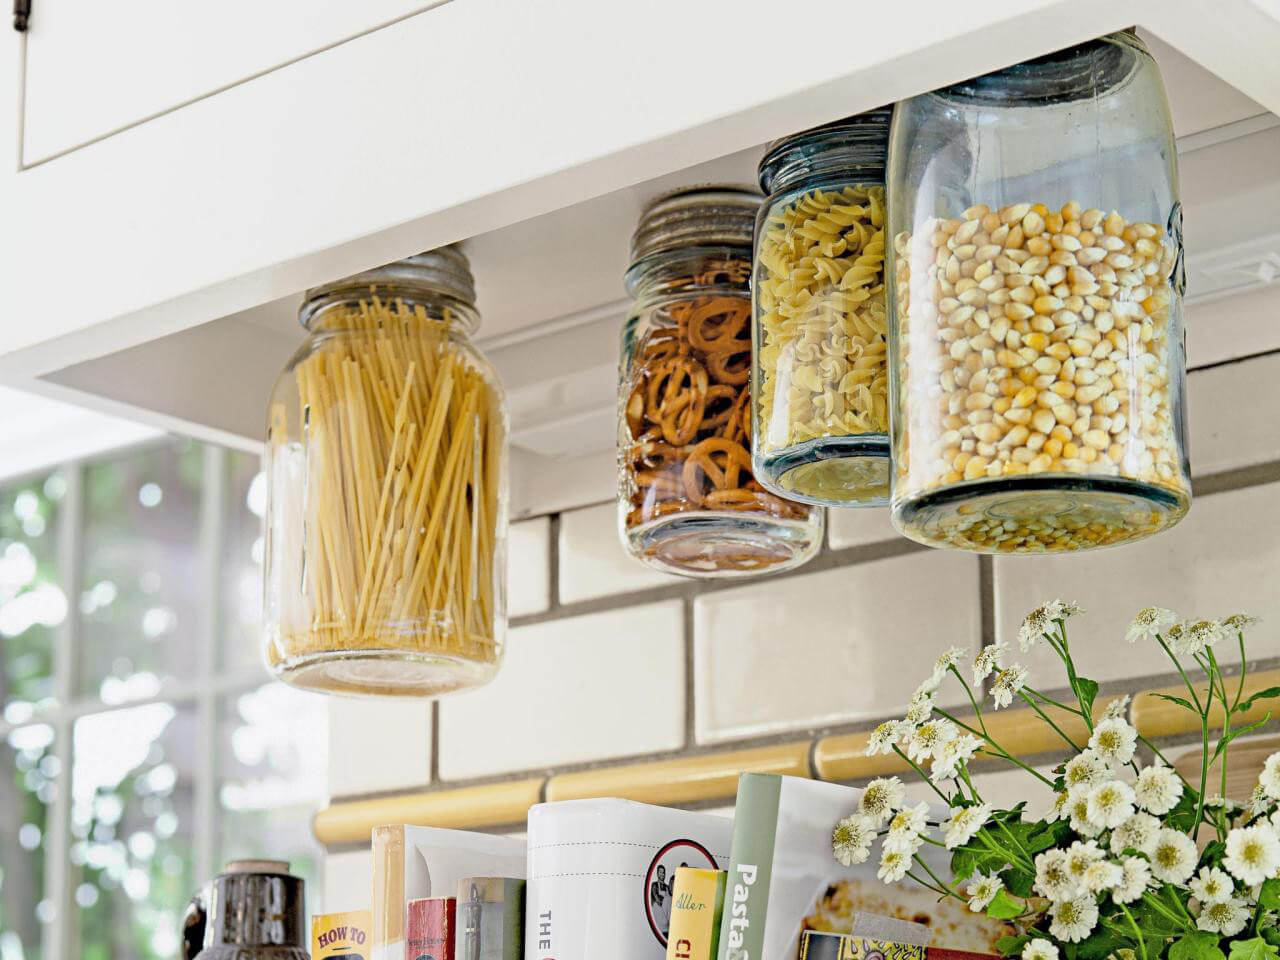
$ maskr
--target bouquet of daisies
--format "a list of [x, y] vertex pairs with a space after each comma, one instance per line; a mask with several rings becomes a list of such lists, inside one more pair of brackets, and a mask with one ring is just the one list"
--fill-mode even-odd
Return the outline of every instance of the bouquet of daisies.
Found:
[[[1198, 716], [1203, 747], [1198, 782], [1190, 783], [1126, 720], [1128, 696], [1095, 711], [1098, 684], [1078, 673], [1068, 641], [1067, 621], [1081, 611], [1075, 604], [1054, 600], [1029, 613], [1017, 635], [1022, 651], [1047, 643], [1063, 661], [1069, 693], [1060, 701], [1028, 685], [1027, 669], [1011, 661], [1008, 643], [991, 644], [977, 653], [967, 679], [960, 665], [969, 652], [954, 646], [937, 659], [933, 673], [917, 690], [903, 719], [882, 723], [870, 737], [867, 754], [898, 753], [948, 806], [948, 819], [930, 820], [929, 804], [905, 805], [903, 783], [896, 777], [876, 779], [865, 788], [858, 808], [833, 829], [833, 854], [845, 866], [865, 862], [880, 839], [879, 878], [889, 884], [906, 877], [1010, 925], [1012, 932], [998, 943], [1002, 954], [1029, 960], [1239, 960], [1268, 960], [1278, 955], [1280, 934], [1280, 752], [1269, 757], [1248, 805], [1240, 808], [1224, 800], [1230, 741], [1267, 723], [1232, 725], [1259, 700], [1280, 696], [1280, 687], [1243, 697], [1247, 664], [1244, 635], [1254, 619], [1240, 614], [1221, 620], [1185, 621], [1169, 610], [1151, 607], [1140, 612], [1128, 629], [1127, 640], [1157, 643], [1172, 661], [1186, 686], [1186, 696], [1164, 697]], [[1046, 776], [1007, 751], [989, 734], [980, 702], [984, 683], [996, 710], [1020, 700], [1056, 733], [1072, 756]], [[982, 800], [967, 767], [979, 755], [1012, 763], [1054, 791], [1054, 806], [1043, 820], [1024, 818], [1025, 803], [999, 810]], [[936, 705], [938, 688], [950, 677], [961, 683], [973, 708], [973, 717], [959, 718]], [[951, 880], [942, 880], [918, 853], [925, 842], [951, 850]], [[1239, 647], [1241, 675], [1224, 677], [1214, 650], [1223, 642]], [[1090, 735], [1080, 744], [1062, 729], [1063, 714], [1078, 716]], [[1222, 771], [1216, 797], [1206, 800], [1210, 766], [1217, 761]], [[1188, 672], [1201, 671], [1206, 679], [1194, 684]]]

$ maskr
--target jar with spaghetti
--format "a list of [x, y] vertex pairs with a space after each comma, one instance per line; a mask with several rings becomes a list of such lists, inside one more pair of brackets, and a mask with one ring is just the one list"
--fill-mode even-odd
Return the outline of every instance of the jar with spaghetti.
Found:
[[432, 696], [485, 683], [500, 665], [505, 629], [505, 545], [507, 529], [507, 417], [503, 392], [493, 368], [469, 340], [479, 322], [470, 267], [460, 251], [445, 247], [308, 291], [299, 316], [310, 336], [277, 382], [270, 405], [266, 458], [265, 659], [272, 674], [298, 687], [355, 695]]
[[619, 391], [619, 523], [625, 549], [644, 563], [667, 572], [703, 578], [740, 577], [792, 568], [807, 561], [820, 548], [824, 526], [822, 512], [765, 491], [753, 474], [750, 455], [750, 241], [760, 195], [742, 188], [693, 188], [659, 198], [645, 210], [634, 236], [626, 286], [634, 302], [624, 328]]
[[889, 494], [887, 312], [883, 265], [887, 220], [884, 175], [890, 111], [882, 108], [782, 139], [769, 147], [759, 167], [760, 184], [768, 195], [755, 231], [754, 282], [753, 466], [760, 482], [775, 493], [808, 503], [855, 507], [885, 505]]
[[1168, 528], [1185, 516], [1191, 501], [1186, 439], [1181, 211], [1172, 123], [1158, 66], [1136, 34], [1123, 32], [1078, 45], [905, 101], [894, 116], [889, 179], [895, 392], [893, 520], [904, 535], [928, 544], [989, 553], [1036, 553], [1076, 551], [1133, 541]]

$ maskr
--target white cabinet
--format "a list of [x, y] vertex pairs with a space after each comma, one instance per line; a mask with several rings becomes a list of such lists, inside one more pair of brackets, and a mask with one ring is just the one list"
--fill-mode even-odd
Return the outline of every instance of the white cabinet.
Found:
[[28, 166], [125, 128], [431, 7], [441, 0], [130, 0], [120, 3], [97, 0], [35, 0], [26, 48], [23, 162]]

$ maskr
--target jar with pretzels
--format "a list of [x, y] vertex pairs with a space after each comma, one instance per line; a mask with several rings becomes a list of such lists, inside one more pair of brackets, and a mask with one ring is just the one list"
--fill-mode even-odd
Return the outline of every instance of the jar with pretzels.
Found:
[[759, 165], [760, 185], [769, 195], [759, 215], [754, 248], [754, 470], [761, 484], [778, 494], [809, 503], [842, 506], [883, 506], [889, 499], [888, 327], [884, 273], [886, 214], [885, 165], [891, 111], [883, 108], [794, 135], [772, 144]]
[[820, 547], [824, 525], [821, 511], [775, 495], [760, 485], [752, 471], [750, 390], [751, 342], [749, 283], [751, 234], [760, 196], [746, 188], [708, 187], [687, 189], [659, 198], [647, 208], [634, 235], [626, 286], [635, 303], [624, 328], [619, 389], [619, 523], [627, 552], [654, 568], [691, 577], [737, 577], [792, 568], [808, 560]]

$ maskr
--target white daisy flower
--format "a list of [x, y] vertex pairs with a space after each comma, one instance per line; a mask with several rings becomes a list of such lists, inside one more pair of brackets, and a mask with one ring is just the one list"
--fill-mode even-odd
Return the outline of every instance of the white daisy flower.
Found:
[[1275, 875], [1280, 867], [1280, 840], [1273, 829], [1268, 826], [1259, 825], [1233, 829], [1228, 833], [1226, 841], [1226, 854], [1222, 863], [1232, 875], [1243, 883], [1251, 885], [1261, 882]]
[[1140, 771], [1133, 788], [1137, 805], [1151, 813], [1161, 816], [1173, 809], [1182, 795], [1183, 789], [1182, 783], [1175, 771], [1157, 760], [1153, 765], [1144, 768]]
[[832, 848], [835, 859], [847, 867], [865, 862], [869, 856], [872, 842], [876, 835], [877, 825], [873, 819], [862, 814], [856, 813], [839, 820], [832, 833]]
[[900, 850], [887, 847], [883, 849], [877, 876], [882, 882], [891, 883], [899, 881], [905, 876], [912, 863], [912, 855]]
[[1126, 639], [1131, 643], [1141, 640], [1155, 641], [1157, 637], [1166, 634], [1169, 629], [1179, 622], [1179, 616], [1172, 611], [1162, 607], [1148, 607], [1140, 611], [1131, 623], [1126, 633]]
[[948, 779], [957, 776], [960, 768], [968, 763], [983, 745], [983, 740], [966, 733], [946, 741], [934, 752], [931, 773], [935, 780]]
[[1198, 857], [1198, 853], [1195, 844], [1187, 835], [1169, 828], [1162, 828], [1157, 837], [1155, 848], [1151, 857], [1151, 871], [1157, 880], [1178, 884], [1184, 883], [1194, 871]]
[[1267, 757], [1258, 780], [1259, 785], [1267, 796], [1273, 800], [1280, 800], [1280, 751]]
[[966, 887], [966, 893], [969, 897], [969, 907], [972, 912], [982, 912], [1003, 888], [1003, 883], [997, 875], [985, 875], [979, 874], [977, 879]]
[[1094, 788], [1087, 795], [1087, 812], [1089, 821], [1105, 828], [1114, 828], [1119, 826], [1130, 818], [1135, 812], [1133, 807], [1134, 793], [1128, 785], [1120, 781], [1109, 781]]
[[1187, 636], [1187, 642], [1199, 651], [1215, 645], [1226, 636], [1226, 631], [1220, 621], [1208, 619], [1202, 619], [1189, 623], [1186, 628]]
[[995, 709], [1007, 706], [1011, 703], [1013, 698], [1023, 687], [1026, 683], [1028, 676], [1026, 668], [1018, 664], [1014, 664], [997, 672], [991, 690], [991, 694]]
[[936, 659], [933, 668], [932, 678], [939, 684], [944, 680], [951, 668], [957, 665], [961, 659], [970, 653], [970, 647], [951, 646]]
[[1254, 788], [1247, 802], [1247, 808], [1250, 814], [1256, 816], [1265, 813], [1272, 801], [1260, 781]]
[[1111, 851], [1116, 854], [1120, 854], [1128, 848], [1149, 856], [1154, 852], [1157, 837], [1162, 823], [1155, 817], [1145, 813], [1136, 813], [1123, 823], [1113, 829], [1109, 843]]
[[1025, 653], [1030, 651], [1033, 645], [1041, 640], [1052, 624], [1051, 619], [1047, 616], [1046, 604], [1036, 608], [1027, 614], [1019, 628], [1017, 638], [1020, 650]]
[[903, 805], [905, 793], [903, 783], [897, 776], [886, 778], [879, 778], [871, 781], [863, 790], [859, 803], [860, 811], [869, 818], [878, 826], [886, 821], [898, 809]]
[[1092, 865], [1105, 859], [1105, 854], [1094, 840], [1074, 841], [1066, 850], [1065, 868], [1074, 883], [1078, 885], [1082, 884], [1086, 872]]
[[1057, 947], [1050, 941], [1043, 938], [1032, 938], [1023, 948], [1021, 955], [1021, 960], [1059, 960], [1059, 952]]
[[1175, 624], [1168, 629], [1165, 635], [1166, 642], [1172, 652], [1177, 656], [1190, 657], [1203, 651], [1203, 646], [1197, 644], [1197, 638], [1192, 635], [1189, 622], [1182, 621]]
[[1121, 861], [1122, 877], [1119, 883], [1112, 888], [1111, 895], [1114, 902], [1124, 904], [1140, 899], [1151, 882], [1151, 871], [1147, 861], [1139, 857], [1126, 857]]
[[1243, 930], [1251, 915], [1251, 911], [1243, 900], [1234, 899], [1206, 904], [1202, 908], [1197, 920], [1197, 928], [1228, 937], [1233, 936]]
[[1227, 617], [1222, 621], [1223, 625], [1233, 631], [1242, 633], [1251, 626], [1260, 621], [1258, 617], [1243, 613], [1236, 613]]
[[973, 661], [972, 681], [975, 687], [979, 686], [995, 669], [1004, 666], [1006, 657], [1009, 651], [1009, 646], [1007, 642], [998, 641], [982, 648]]
[[907, 744], [907, 755], [918, 764], [930, 760], [944, 744], [958, 735], [958, 729], [953, 722], [943, 718], [928, 721], [917, 727]]
[[1203, 903], [1225, 902], [1234, 896], [1234, 884], [1230, 876], [1222, 870], [1206, 866], [1201, 869], [1188, 885], [1192, 895]]
[[1131, 695], [1126, 694], [1111, 701], [1106, 708], [1103, 715], [1103, 720], [1120, 719], [1125, 718], [1131, 699]]
[[1115, 863], [1107, 861], [1100, 861], [1091, 865], [1085, 872], [1080, 885], [1085, 891], [1096, 894], [1111, 889], [1120, 884], [1123, 878], [1123, 872], [1121, 866]]
[[955, 809], [950, 818], [943, 826], [945, 847], [950, 850], [963, 845], [973, 838], [989, 818], [992, 808], [990, 804], [984, 803], [973, 806]]
[[917, 693], [910, 701], [904, 718], [904, 722], [914, 728], [928, 721], [931, 716], [935, 703], [936, 693]]
[[904, 807], [894, 814], [889, 824], [886, 842], [893, 841], [903, 843], [909, 838], [916, 838], [926, 830], [928, 806], [924, 801], [913, 807]]
[[1044, 818], [1049, 822], [1055, 822], [1061, 820], [1069, 815], [1069, 809], [1070, 793], [1066, 790], [1055, 793], [1053, 803]]
[[1129, 723], [1119, 718], [1107, 718], [1100, 721], [1094, 728], [1089, 740], [1088, 745], [1100, 759], [1114, 767], [1123, 766], [1131, 761], [1136, 749], [1137, 732]]
[[1086, 895], [1053, 904], [1050, 909], [1052, 920], [1049, 933], [1060, 941], [1072, 943], [1084, 940], [1095, 928], [1098, 918], [1098, 908], [1093, 896]]
[[1052, 622], [1063, 621], [1084, 612], [1083, 608], [1074, 601], [1064, 601], [1060, 599], [1055, 599], [1044, 604], [1043, 608], [1046, 618]]
[[936, 674], [931, 674], [918, 685], [913, 694], [912, 699], [928, 696], [932, 697], [935, 696], [945, 675], [941, 677]]
[[1085, 837], [1095, 837], [1103, 831], [1103, 826], [1093, 821], [1089, 813], [1089, 792], [1081, 790], [1069, 794], [1067, 810], [1071, 827], [1078, 834]]
[[901, 720], [889, 720], [880, 724], [872, 731], [864, 752], [868, 756], [892, 753], [894, 746], [899, 744], [913, 730], [912, 726]]
[[1035, 856], [1036, 877], [1033, 888], [1046, 898], [1056, 901], [1068, 900], [1078, 892], [1078, 882], [1072, 875], [1068, 867], [1068, 856], [1066, 851], [1054, 848]]
[[1084, 750], [1067, 762], [1064, 771], [1065, 786], [1069, 792], [1088, 791], [1099, 785], [1111, 775], [1111, 770], [1105, 761], [1092, 750]]

